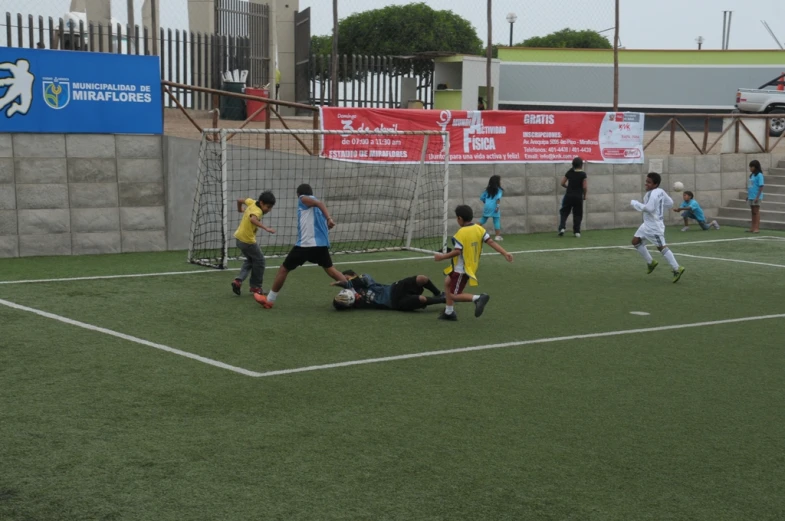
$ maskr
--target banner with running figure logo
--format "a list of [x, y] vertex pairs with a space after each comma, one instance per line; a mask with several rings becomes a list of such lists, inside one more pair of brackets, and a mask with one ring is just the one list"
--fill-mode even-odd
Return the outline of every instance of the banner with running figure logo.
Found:
[[161, 134], [163, 130], [159, 57], [77, 51], [29, 49], [0, 47], [0, 132], [136, 134]]
[[[321, 125], [323, 130], [387, 131], [448, 131], [450, 136], [450, 163], [493, 163], [498, 162], [543, 163], [569, 162], [577, 155], [590, 162], [619, 163], [643, 163], [644, 113], [591, 112], [472, 111], [346, 108], [321, 107]], [[404, 144], [405, 137], [344, 135], [324, 135], [321, 155], [326, 158], [363, 162], [420, 162], [422, 141], [418, 147], [415, 143]], [[430, 139], [426, 156], [428, 162], [443, 162], [442, 147], [438, 140]]]

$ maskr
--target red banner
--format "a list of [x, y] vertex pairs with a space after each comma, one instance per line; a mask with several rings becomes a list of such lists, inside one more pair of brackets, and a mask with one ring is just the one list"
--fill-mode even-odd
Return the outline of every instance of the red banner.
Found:
[[[590, 112], [470, 111], [347, 108], [322, 107], [321, 112], [322, 130], [341, 131], [448, 131], [450, 136], [450, 163], [537, 162], [569, 162], [577, 155], [590, 162], [620, 163], [643, 163], [644, 113]], [[422, 138], [409, 136], [332, 134], [323, 136], [321, 156], [332, 159], [363, 162], [420, 162], [422, 154]], [[442, 140], [431, 136], [426, 154], [426, 162], [441, 162], [444, 158]]]

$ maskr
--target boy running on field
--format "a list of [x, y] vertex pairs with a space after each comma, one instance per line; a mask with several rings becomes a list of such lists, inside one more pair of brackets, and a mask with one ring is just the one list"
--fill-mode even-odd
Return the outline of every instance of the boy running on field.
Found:
[[255, 294], [262, 292], [262, 285], [265, 266], [265, 259], [256, 239], [257, 228], [260, 228], [274, 235], [275, 230], [262, 224], [262, 217], [271, 211], [276, 201], [275, 197], [271, 191], [264, 191], [255, 202], [252, 198], [242, 199], [237, 199], [237, 211], [243, 213], [240, 223], [234, 235], [236, 239], [236, 245], [245, 257], [241, 270], [231, 284], [233, 292], [237, 295], [241, 295], [241, 285], [250, 273], [250, 291]]
[[479, 317], [490, 298], [488, 294], [473, 295], [463, 292], [467, 282], [472, 286], [478, 286], [476, 274], [478, 269], [482, 247], [486, 243], [492, 248], [504, 256], [511, 263], [514, 257], [493, 240], [483, 227], [472, 222], [473, 216], [473, 210], [467, 205], [460, 205], [455, 209], [456, 218], [460, 227], [452, 239], [454, 249], [448, 253], [437, 253], [434, 257], [435, 262], [451, 259], [451, 265], [443, 271], [447, 274], [445, 281], [446, 307], [443, 313], [437, 318], [441, 320], [457, 321], [457, 315], [454, 310], [454, 302], [475, 302], [475, 317]]
[[328, 230], [333, 228], [336, 224], [330, 215], [325, 204], [314, 197], [312, 187], [307, 184], [302, 184], [297, 188], [298, 206], [298, 236], [296, 244], [290, 251], [277, 273], [270, 291], [266, 297], [260, 294], [254, 294], [255, 299], [266, 309], [272, 308], [284, 284], [289, 273], [307, 262], [317, 264], [324, 269], [326, 273], [343, 287], [350, 289], [351, 285], [343, 274], [334, 267], [329, 252], [330, 245], [329, 241]]
[[667, 246], [664, 239], [665, 226], [663, 218], [665, 210], [673, 207], [673, 201], [667, 193], [659, 187], [661, 180], [660, 174], [654, 173], [649, 173], [646, 178], [645, 183], [646, 192], [643, 203], [636, 200], [631, 200], [631, 207], [643, 213], [643, 223], [636, 232], [632, 240], [632, 244], [647, 263], [649, 275], [657, 267], [658, 262], [652, 258], [643, 241], [646, 240], [655, 245], [671, 266], [673, 273], [673, 282], [677, 283], [686, 268], [680, 267], [673, 254]]

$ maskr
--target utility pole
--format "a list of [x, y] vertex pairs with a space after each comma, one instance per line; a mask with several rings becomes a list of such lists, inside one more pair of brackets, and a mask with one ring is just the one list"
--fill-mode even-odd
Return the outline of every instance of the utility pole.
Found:
[[613, 48], [614, 66], [613, 89], [613, 110], [618, 112], [619, 92], [619, 62], [618, 58], [619, 42], [620, 3], [620, 0], [615, 0], [615, 18], [614, 37]]
[[333, 0], [333, 37], [332, 46], [331, 69], [331, 77], [332, 81], [331, 86], [331, 95], [332, 101], [331, 105], [338, 107], [338, 38], [338, 0]]
[[487, 50], [486, 73], [486, 93], [487, 103], [486, 108], [491, 111], [494, 107], [494, 100], [493, 102], [494, 93], [492, 89], [492, 8], [492, 0], [487, 0], [487, 28], [488, 32], [487, 39]]
[[702, 36], [698, 36], [695, 40], [698, 46], [698, 50], [700, 50], [702, 49], [702, 45], [704, 42], [705, 41], [703, 37]]

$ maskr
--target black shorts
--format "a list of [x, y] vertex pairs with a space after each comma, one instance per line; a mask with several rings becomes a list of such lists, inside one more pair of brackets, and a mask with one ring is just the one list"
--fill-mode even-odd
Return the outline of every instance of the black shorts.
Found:
[[294, 270], [298, 267], [308, 262], [316, 264], [325, 269], [332, 267], [333, 263], [329, 252], [329, 248], [325, 246], [321, 247], [305, 247], [295, 246], [289, 253], [283, 263], [284, 268], [290, 271]]
[[[418, 296], [423, 294], [424, 286], [417, 285], [417, 276], [411, 276], [398, 281], [392, 285], [391, 294], [391, 305], [392, 309], [401, 309], [400, 302], [408, 296]], [[421, 307], [419, 305], [413, 309]]]

